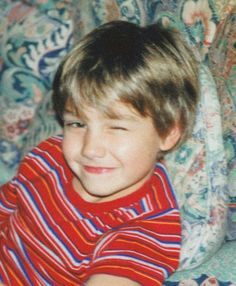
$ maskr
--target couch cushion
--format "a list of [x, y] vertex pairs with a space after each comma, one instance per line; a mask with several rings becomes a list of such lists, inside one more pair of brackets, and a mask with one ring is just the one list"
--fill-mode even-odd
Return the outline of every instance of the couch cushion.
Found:
[[[71, 44], [72, 20], [65, 4], [59, 1], [53, 6], [53, 1], [48, 0], [46, 4], [44, 0], [44, 9], [39, 5], [28, 5], [20, 1], [8, 1], [1, 4], [0, 21], [0, 107], [0, 167], [1, 171], [0, 180], [0, 184], [4, 183], [13, 176], [23, 155], [28, 149], [26, 149], [27, 135], [38, 140], [31, 144], [35, 145], [40, 141], [46, 137], [52, 135], [51, 132], [57, 132], [58, 125], [51, 111], [51, 106], [44, 103], [44, 98], [48, 96], [51, 86], [52, 79], [57, 66], [61, 59], [70, 48]], [[41, 136], [36, 136], [29, 134], [35, 130], [32, 130], [32, 124], [37, 125], [34, 118], [39, 119], [38, 109], [48, 108], [38, 124], [41, 128]], [[50, 113], [50, 117], [46, 116]]]
[[228, 226], [227, 239], [236, 239], [236, 5], [227, 16], [223, 19], [218, 27], [215, 39], [209, 53], [209, 65], [211, 69], [217, 85], [218, 94], [221, 106], [223, 129], [224, 146], [226, 151], [227, 161], [229, 200], [229, 207]]
[[[236, 254], [236, 240], [231, 242], [226, 242], [223, 246], [212, 258], [205, 262], [200, 266], [192, 270], [183, 271], [177, 272], [168, 279], [164, 284], [164, 286], [195, 286], [199, 285], [204, 286], [208, 286], [212, 285], [217, 286], [235, 286], [236, 284], [236, 258], [235, 260]], [[198, 277], [204, 277], [203, 274], [207, 275], [210, 279], [202, 279], [201, 278], [202, 282], [198, 281]]]
[[192, 138], [191, 138], [177, 150], [170, 154], [166, 158], [166, 163], [176, 191], [180, 207], [182, 213], [183, 241], [181, 253], [181, 264], [179, 269], [186, 269], [195, 267], [211, 257], [219, 248], [224, 241], [226, 230], [226, 220], [227, 212], [226, 203], [228, 199], [226, 169], [226, 163], [222, 136], [220, 107], [214, 81], [208, 68], [203, 63], [200, 70], [201, 95], [201, 99], [198, 110], [197, 118]]

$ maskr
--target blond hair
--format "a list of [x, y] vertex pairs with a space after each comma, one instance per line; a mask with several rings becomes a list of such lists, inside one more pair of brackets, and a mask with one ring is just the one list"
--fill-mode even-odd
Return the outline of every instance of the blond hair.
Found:
[[113, 21], [100, 26], [85, 36], [64, 59], [59, 67], [54, 80], [53, 89], [53, 96], [54, 106], [57, 114], [61, 119], [67, 105], [71, 105], [77, 112], [82, 113], [85, 105], [92, 105], [110, 116], [114, 116], [112, 108], [117, 100], [128, 104], [143, 116], [151, 116], [158, 133], [163, 139], [168, 134], [173, 126], [177, 124], [180, 128], [181, 132], [180, 144], [190, 135], [194, 124], [199, 91], [198, 86], [198, 67], [195, 59], [189, 47], [182, 38], [178, 31], [164, 28], [157, 24], [143, 27], [124, 21]]

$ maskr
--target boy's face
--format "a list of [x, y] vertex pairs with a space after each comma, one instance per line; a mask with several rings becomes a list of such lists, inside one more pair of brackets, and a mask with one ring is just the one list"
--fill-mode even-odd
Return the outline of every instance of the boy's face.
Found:
[[122, 103], [115, 103], [113, 108], [115, 112], [119, 114], [119, 119], [114, 119], [108, 118], [99, 111], [92, 107], [85, 108], [85, 112], [86, 118], [80, 118], [69, 112], [64, 113], [64, 128], [63, 151], [69, 166], [75, 175], [73, 181], [74, 188], [86, 201], [95, 202], [109, 201], [129, 194], [140, 188], [152, 173], [155, 165], [158, 152], [165, 147], [165, 143], [160, 138], [156, 130], [150, 117], [143, 117]]

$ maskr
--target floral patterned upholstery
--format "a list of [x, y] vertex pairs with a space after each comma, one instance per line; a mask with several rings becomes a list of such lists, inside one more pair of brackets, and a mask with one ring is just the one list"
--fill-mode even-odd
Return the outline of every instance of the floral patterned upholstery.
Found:
[[[33, 0], [16, 1], [4, 0], [0, 2], [0, 152], [0, 184], [10, 179], [15, 173], [22, 156], [41, 140], [62, 130], [56, 121], [51, 105], [50, 90], [53, 75], [60, 60], [72, 46], [73, 42], [78, 40], [85, 34], [97, 26], [110, 20], [123, 19], [143, 25], [159, 21], [164, 25], [170, 25], [180, 30], [193, 49], [200, 63], [201, 100], [199, 104], [197, 119], [192, 138], [178, 150], [169, 155], [166, 160], [176, 191], [183, 218], [183, 243], [180, 270], [193, 268], [209, 260], [223, 244], [226, 234], [229, 239], [236, 239], [236, 195], [235, 191], [236, 181], [236, 143], [235, 120], [236, 60], [235, 9], [234, 11], [235, 0], [168, 0], [164, 1], [148, 0], [133, 0]], [[182, 271], [176, 274], [176, 279], [180, 279]], [[226, 216], [229, 208], [228, 227]]]
[[178, 271], [169, 278], [164, 284], [166, 286], [213, 286], [236, 286], [235, 268], [236, 270], [236, 262], [235, 258], [236, 254], [236, 241], [235, 241], [225, 243], [221, 249], [210, 259], [202, 264], [197, 268], [183, 271]]
[[209, 64], [216, 83], [221, 107], [222, 115], [223, 135], [227, 161], [227, 174], [229, 193], [229, 226], [227, 235], [229, 239], [236, 239], [236, 114], [236, 40], [236, 6], [232, 10], [221, 22], [218, 26], [216, 36], [209, 52]]
[[[57, 66], [59, 62], [71, 45], [71, 40], [72, 24], [68, 10], [62, 2], [47, 8], [43, 5], [30, 6], [20, 1], [1, 1], [0, 4], [0, 70], [0, 168], [1, 172], [0, 179], [0, 184], [8, 180], [13, 176], [22, 157], [33, 145], [57, 131], [59, 127], [55, 120], [51, 109], [49, 97], [52, 79]], [[35, 130], [36, 124], [39, 127]], [[34, 140], [31, 140], [33, 135]]]

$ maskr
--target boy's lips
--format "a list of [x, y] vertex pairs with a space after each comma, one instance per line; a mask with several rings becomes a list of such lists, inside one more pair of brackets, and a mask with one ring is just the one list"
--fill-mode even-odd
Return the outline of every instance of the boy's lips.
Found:
[[111, 172], [116, 168], [110, 167], [100, 167], [94, 166], [84, 165], [84, 170], [89, 173], [96, 174], [102, 174]]

